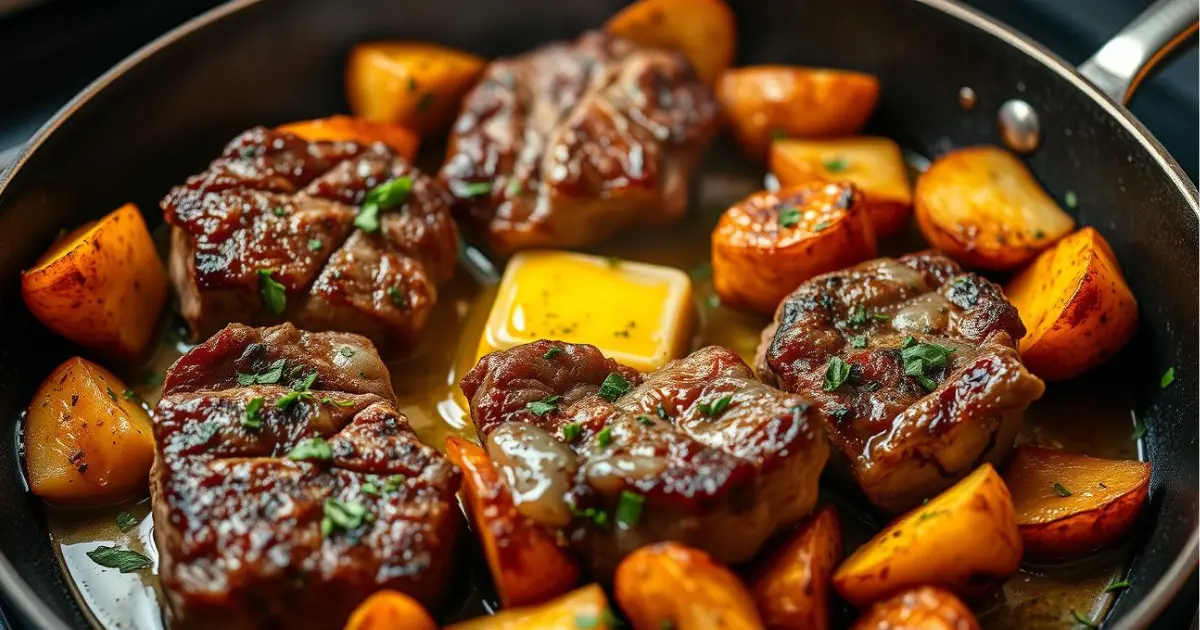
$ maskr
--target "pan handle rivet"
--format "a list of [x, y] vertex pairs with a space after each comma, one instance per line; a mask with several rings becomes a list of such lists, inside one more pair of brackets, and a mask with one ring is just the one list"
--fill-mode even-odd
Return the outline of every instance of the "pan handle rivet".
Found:
[[1010, 99], [1001, 105], [998, 114], [998, 122], [1000, 134], [1006, 146], [1017, 153], [1031, 153], [1040, 145], [1040, 123], [1037, 113], [1029, 103], [1020, 99]]
[[970, 86], [962, 86], [958, 92], [958, 101], [961, 108], [965, 111], [970, 111], [977, 105], [977, 93]]

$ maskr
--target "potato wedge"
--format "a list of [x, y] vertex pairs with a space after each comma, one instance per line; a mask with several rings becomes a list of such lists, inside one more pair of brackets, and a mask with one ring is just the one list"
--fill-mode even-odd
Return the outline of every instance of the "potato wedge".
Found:
[[981, 626], [969, 608], [953, 594], [937, 587], [926, 586], [901, 592], [893, 597], [875, 604], [856, 621], [850, 630], [981, 630]]
[[148, 476], [155, 450], [150, 418], [140, 401], [117, 377], [104, 368], [76, 356], [58, 366], [43, 382], [28, 406], [24, 429], [25, 461], [33, 493], [49, 502], [66, 505], [101, 505], [144, 494], [148, 489]]
[[1151, 469], [1151, 463], [1133, 460], [1107, 460], [1038, 446], [1022, 445], [1016, 451], [1004, 477], [1012, 496], [1018, 527], [1027, 553], [1042, 556], [1065, 556], [1089, 552], [1112, 543], [1121, 537], [1135, 521], [1147, 500]]
[[590, 584], [541, 604], [502, 611], [496, 615], [469, 620], [447, 626], [444, 630], [556, 630], [576, 628], [588, 628], [596, 630], [615, 630], [615, 618], [610, 610], [603, 589], [595, 584]]
[[84, 225], [58, 239], [31, 269], [22, 273], [22, 296], [27, 307], [48, 329], [105, 357], [121, 360], [135, 359], [145, 352], [156, 332], [158, 319], [167, 298], [167, 284], [162, 263], [146, 224], [136, 206], [127, 204], [97, 221]]
[[341, 141], [368, 144], [381, 141], [407, 160], [412, 160], [416, 155], [419, 143], [419, 136], [412, 131], [396, 124], [370, 121], [349, 116], [335, 115], [326, 118], [295, 122], [279, 126], [278, 130], [292, 133], [311, 142], [322, 141]]
[[804, 521], [780, 550], [766, 554], [768, 561], [757, 570], [751, 584], [751, 590], [765, 626], [772, 630], [826, 630], [829, 626], [830, 606], [829, 602], [830, 578], [842, 557], [843, 549], [840, 520], [834, 506], [826, 506]]
[[403, 593], [392, 590], [383, 590], [375, 593], [360, 604], [353, 612], [342, 630], [437, 630], [437, 625], [420, 603]]
[[829, 184], [811, 183], [774, 192], [760, 191], [724, 211], [712, 236], [712, 259], [714, 287], [722, 302], [736, 308], [767, 314], [773, 313], [778, 303], [800, 284], [819, 274], [836, 270], [873, 258], [877, 255], [875, 236], [860, 193], [849, 183]]
[[966, 264], [993, 270], [1011, 270], [1032, 259], [1039, 251], [1071, 232], [1075, 223], [1043, 189], [1025, 165], [1009, 151], [994, 146], [977, 146], [953, 151], [938, 158], [918, 179], [915, 189], [914, 213], [923, 235], [930, 244]]
[[899, 146], [891, 139], [875, 137], [852, 137], [829, 140], [779, 139], [770, 144], [769, 168], [779, 181], [782, 188], [813, 182], [849, 181], [863, 193], [867, 211], [877, 238], [893, 235], [906, 227], [911, 216], [912, 192], [904, 159]]
[[1059, 241], [1039, 255], [1031, 265], [1016, 274], [1005, 287], [1005, 293], [1017, 309], [1027, 331], [1019, 346], [1023, 360], [1030, 370], [1044, 379], [1054, 381], [1072, 378], [1106, 361], [1131, 339], [1137, 328], [1137, 303], [1107, 242], [1092, 227], [1085, 227]]
[[448, 125], [457, 112], [462, 98], [473, 85], [485, 67], [485, 60], [466, 52], [428, 43], [397, 41], [361, 43], [352, 49], [347, 61], [346, 80], [347, 98], [354, 115], [371, 121], [393, 123], [415, 130], [422, 136], [426, 136]]
[[503, 606], [512, 607], [542, 602], [566, 592], [575, 586], [580, 574], [577, 560], [557, 545], [554, 537], [518, 512], [495, 467], [484, 449], [461, 438], [450, 438], [447, 442], [447, 456], [464, 471], [462, 491], [476, 533], [480, 539], [498, 596]]
[[961, 595], [975, 595], [1018, 569], [1022, 554], [1022, 546], [1008, 489], [991, 464], [985, 464], [953, 486], [921, 506], [899, 517], [851, 555], [833, 575], [833, 585], [843, 598], [860, 608], [907, 589], [924, 585], [939, 585]]
[[614, 583], [614, 597], [635, 630], [660, 630], [666, 626], [676, 630], [737, 630], [760, 629], [764, 627], [754, 604], [754, 599], [736, 575], [702, 551], [672, 542], [664, 542], [643, 547], [626, 556], [617, 567]]
[[878, 80], [870, 75], [853, 71], [785, 66], [756, 66], [733, 69], [722, 73], [716, 87], [717, 97], [727, 114], [734, 136], [749, 156], [758, 159], [766, 159], [771, 141], [782, 137], [832, 137], [852, 135], [862, 128], [875, 108], [880, 88]]
[[604, 26], [608, 32], [644, 45], [678, 50], [686, 56], [700, 79], [710, 85], [732, 64], [736, 49], [736, 22], [732, 11], [723, 0], [638, 0], [615, 15]]

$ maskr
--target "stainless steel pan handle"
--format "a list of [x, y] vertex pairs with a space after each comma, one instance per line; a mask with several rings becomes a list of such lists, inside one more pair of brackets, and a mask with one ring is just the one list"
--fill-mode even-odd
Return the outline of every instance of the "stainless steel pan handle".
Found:
[[1140, 83], [1158, 63], [1196, 32], [1200, 12], [1196, 0], [1158, 0], [1097, 51], [1094, 55], [1079, 67], [1079, 72], [1115, 101], [1123, 104], [1127, 102]]

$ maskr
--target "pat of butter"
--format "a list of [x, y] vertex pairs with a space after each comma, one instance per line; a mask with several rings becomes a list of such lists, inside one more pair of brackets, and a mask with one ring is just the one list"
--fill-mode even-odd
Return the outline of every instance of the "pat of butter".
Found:
[[477, 359], [490, 352], [542, 339], [595, 345], [606, 356], [643, 372], [651, 371], [686, 352], [693, 309], [689, 276], [678, 269], [629, 261], [621, 261], [565, 251], [532, 250], [518, 253], [508, 263], [478, 348]]

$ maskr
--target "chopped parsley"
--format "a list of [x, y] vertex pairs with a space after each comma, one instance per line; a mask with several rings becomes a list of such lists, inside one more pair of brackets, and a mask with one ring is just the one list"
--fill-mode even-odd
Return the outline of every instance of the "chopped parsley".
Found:
[[581, 517], [590, 520], [595, 524], [602, 527], [608, 525], [608, 514], [602, 510], [591, 507], [580, 509], [575, 504], [568, 502], [568, 507], [573, 515], [577, 517]]
[[365, 494], [374, 496], [379, 494], [379, 490], [376, 484], [372, 481], [368, 481], [363, 483], [360, 487], [361, 491]]
[[557, 403], [561, 398], [561, 396], [555, 395], [550, 395], [540, 400], [527, 403], [525, 408], [538, 416], [542, 416], [553, 411], [557, 408]]
[[867, 335], [860, 335], [858, 336], [851, 337], [850, 341], [853, 348], [857, 348], [859, 349], [868, 347], [868, 339]]
[[325, 499], [323, 507], [324, 516], [320, 524], [322, 535], [327, 537], [333, 534], [336, 529], [340, 529], [344, 531], [349, 531], [362, 526], [364, 522], [370, 520], [370, 516], [366, 506], [356, 501], [343, 501], [333, 498]]
[[619, 372], [612, 372], [605, 378], [600, 387], [598, 393], [601, 397], [610, 402], [615, 402], [618, 398], [631, 390], [633, 386]]
[[670, 419], [664, 405], [660, 402], [656, 407], [656, 413], [661, 419], [665, 420]]
[[578, 423], [568, 423], [562, 427], [563, 439], [569, 442], [578, 439], [582, 434], [582, 426]]
[[315, 437], [299, 443], [288, 453], [287, 458], [297, 461], [316, 460], [326, 461], [332, 459], [333, 454], [329, 443], [324, 439], [320, 437]]
[[780, 210], [777, 218], [778, 224], [782, 227], [793, 227], [800, 223], [802, 216], [802, 211], [798, 208], [791, 205]]
[[615, 519], [618, 524], [624, 527], [629, 528], [635, 525], [640, 518], [645, 502], [645, 498], [638, 493], [627, 490], [623, 490], [620, 495]]
[[825, 170], [834, 173], [841, 172], [847, 169], [849, 165], [847, 160], [842, 157], [836, 157], [831, 159], [830, 159], [823, 162], [823, 166]]
[[461, 197], [474, 197], [489, 194], [493, 188], [491, 182], [456, 182], [454, 189], [455, 193]]
[[249, 401], [246, 407], [241, 423], [244, 426], [251, 429], [257, 429], [261, 428], [263, 419], [261, 415], [261, 410], [265, 402], [263, 397], [258, 397]]
[[700, 403], [698, 406], [699, 411], [706, 416], [714, 417], [718, 415], [728, 407], [732, 401], [732, 395], [726, 395], [717, 399], [711, 403]]
[[924, 521], [938, 516], [947, 512], [949, 510], [933, 510], [935, 511], [925, 512], [921, 513], [918, 518], [918, 522]]
[[693, 281], [699, 281], [711, 278], [713, 272], [711, 263], [702, 263], [692, 268], [689, 274]]
[[599, 447], [604, 448], [608, 447], [612, 443], [611, 428], [609, 427], [605, 427], [600, 430], [597, 436], [597, 443]]
[[642, 414], [636, 415], [636, 420], [643, 425], [648, 426], [654, 426], [654, 421], [650, 416]]
[[127, 401], [134, 401], [141, 400], [139, 396], [133, 389], [125, 388], [122, 393], [122, 398]]
[[259, 373], [237, 373], [237, 380], [239, 385], [246, 386], [257, 384], [275, 384], [279, 382], [283, 375], [286, 364], [285, 359], [279, 359], [269, 365], [266, 371]]
[[154, 563], [146, 556], [131, 550], [102, 545], [86, 553], [91, 560], [100, 566], [117, 569], [122, 573], [127, 573], [151, 567]]
[[111, 400], [115, 402], [118, 400], [117, 394], [115, 392], [111, 387], [106, 387], [107, 393]]
[[824, 230], [828, 228], [832, 225], [832, 221], [822, 221], [813, 226], [812, 231], [815, 232], [819, 232]]
[[405, 202], [411, 190], [412, 182], [411, 177], [405, 176], [390, 180], [370, 190], [366, 195], [354, 222], [355, 226], [367, 233], [373, 233], [380, 230], [380, 212], [396, 207]]
[[579, 630], [590, 630], [597, 627], [599, 624], [599, 620], [596, 616], [587, 614], [581, 614], [575, 616], [575, 628]]
[[548, 360], [553, 358], [565, 351], [560, 347], [556, 346], [552, 347], [543, 354], [543, 358]]
[[287, 211], [282, 207], [276, 207], [272, 210], [274, 214], [281, 217], [286, 215]]
[[282, 314], [285, 310], [287, 301], [286, 294], [286, 290], [283, 284], [275, 280], [271, 275], [276, 271], [273, 269], [258, 269], [257, 274], [259, 278], [259, 289], [262, 300], [268, 311], [276, 315]]
[[712, 294], [714, 295], [709, 295], [706, 299], [706, 305], [710, 308], [716, 309], [721, 306], [721, 301], [718, 295]]
[[835, 391], [844, 383], [849, 379], [852, 369], [851, 365], [839, 357], [835, 356], [830, 358], [825, 374], [823, 388], [826, 391]]
[[331, 398], [327, 396], [320, 399], [321, 404], [332, 404], [341, 407], [350, 407], [355, 405], [355, 402], [352, 400], [338, 400], [336, 401]]
[[407, 305], [407, 300], [400, 290], [393, 286], [387, 288], [387, 293], [392, 302], [399, 308], [405, 308]]
[[315, 238], [308, 241], [308, 250], [315, 252], [322, 250], [323, 244], [321, 240]]
[[347, 346], [343, 346], [338, 351], [341, 356], [348, 358], [354, 356], [355, 352], [353, 349]]
[[932, 391], [938, 386], [932, 378], [933, 371], [947, 367], [949, 355], [955, 351], [954, 349], [931, 343], [917, 343], [911, 337], [907, 337], [902, 345], [901, 356], [906, 374], [914, 377], [922, 387], [928, 391]]
[[1078, 204], [1078, 200], [1076, 192], [1072, 190], [1067, 190], [1064, 194], [1064, 203], [1068, 208], [1072, 209], [1076, 208]]
[[1174, 367], [1169, 367], [1166, 371], [1162, 376], [1160, 380], [1160, 387], [1165, 390], [1168, 387], [1174, 382], [1175, 378], [1175, 371]]
[[1113, 592], [1125, 589], [1130, 587], [1131, 583], [1129, 581], [1125, 580], [1118, 581], [1114, 579], [1105, 587], [1104, 592]]
[[524, 187], [522, 181], [514, 177], [509, 179], [506, 188], [506, 194], [510, 197], [518, 195], [521, 193]]
[[1083, 626], [1087, 628], [1098, 628], [1099, 626], [1089, 618], [1084, 616], [1074, 609], [1070, 609], [1070, 613], [1075, 623]]
[[1069, 497], [1073, 493], [1066, 488], [1059, 482], [1055, 482], [1053, 487], [1058, 496], [1063, 497]]
[[138, 519], [128, 511], [120, 511], [116, 516], [115, 521], [118, 528], [121, 532], [126, 532], [138, 525]]

